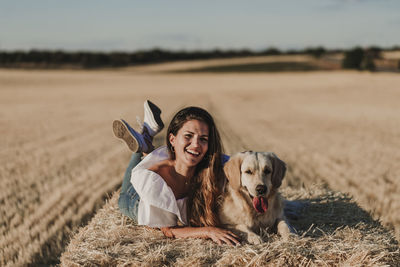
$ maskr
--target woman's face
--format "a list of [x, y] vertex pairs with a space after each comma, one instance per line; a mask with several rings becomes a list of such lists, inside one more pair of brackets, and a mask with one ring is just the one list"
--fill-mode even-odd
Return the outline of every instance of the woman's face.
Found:
[[209, 128], [207, 124], [201, 121], [197, 120], [189, 120], [183, 124], [183, 125], [178, 131], [176, 136], [170, 133], [169, 140], [175, 151], [176, 162], [177, 161], [186, 165], [189, 167], [193, 167], [200, 163], [203, 158], [208, 150]]

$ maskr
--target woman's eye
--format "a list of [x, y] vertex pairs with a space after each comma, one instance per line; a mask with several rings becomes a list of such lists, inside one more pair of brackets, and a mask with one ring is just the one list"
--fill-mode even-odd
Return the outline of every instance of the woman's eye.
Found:
[[186, 139], [190, 139], [192, 136], [190, 134], [186, 134], [185, 137]]
[[208, 143], [208, 139], [206, 138], [201, 138], [200, 140], [205, 143]]

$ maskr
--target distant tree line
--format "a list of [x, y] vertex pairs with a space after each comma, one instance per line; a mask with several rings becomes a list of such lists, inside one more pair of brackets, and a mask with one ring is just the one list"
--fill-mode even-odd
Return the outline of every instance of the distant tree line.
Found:
[[[328, 53], [345, 52], [345, 57], [342, 63], [343, 68], [366, 69], [371, 70], [375, 69], [373, 59], [378, 58], [382, 49], [375, 47], [370, 48], [366, 50], [358, 47], [347, 51], [337, 50], [327, 50], [322, 47], [312, 47], [301, 50], [289, 50], [283, 52], [276, 48], [270, 48], [257, 52], [245, 49], [239, 50], [222, 50], [218, 49], [207, 51], [171, 51], [160, 49], [154, 49], [145, 51], [127, 52], [93, 52], [87, 51], [75, 52], [57, 51], [41, 50], [19, 51], [8, 52], [6, 51], [0, 51], [0, 67], [33, 67], [52, 68], [65, 67], [88, 68], [121, 67], [174, 61], [207, 59], [228, 58], [250, 56], [279, 55], [308, 54], [318, 58]], [[392, 49], [399, 49], [399, 47], [395, 47]]]
[[0, 67], [30, 67], [28, 66], [49, 68], [66, 66], [71, 67], [91, 68], [114, 67], [118, 67], [156, 63], [186, 60], [228, 58], [250, 56], [275, 55], [288, 54], [302, 54], [306, 53], [318, 57], [325, 53], [325, 49], [320, 48], [309, 48], [305, 50], [292, 50], [283, 52], [275, 48], [269, 48], [265, 50], [257, 52], [245, 49], [241, 50], [221, 50], [217, 49], [209, 51], [171, 51], [159, 49], [154, 49], [146, 51], [128, 52], [76, 52], [54, 51], [41, 50], [21, 51], [5, 52], [7, 51], [0, 51]]
[[[72, 66], [79, 66], [85, 68], [112, 67], [116, 67], [173, 61], [218, 58], [224, 58], [248, 56], [252, 56], [255, 54], [249, 50], [229, 51], [214, 50], [212, 51], [200, 51], [184, 52], [186, 51], [175, 52], [157, 49], [146, 51], [140, 51], [131, 53], [125, 52], [112, 52], [108, 53], [102, 52], [72, 52], [35, 50], [27, 51], [4, 52], [0, 51], [0, 66], [22, 66], [31, 64], [33, 65], [47, 67], [67, 65]], [[280, 53], [272, 49], [271, 51], [266, 51], [262, 54], [273, 54]]]

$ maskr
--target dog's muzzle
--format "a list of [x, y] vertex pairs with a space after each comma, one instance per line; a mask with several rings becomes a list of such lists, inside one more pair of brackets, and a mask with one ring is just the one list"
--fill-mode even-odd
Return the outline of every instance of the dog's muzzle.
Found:
[[247, 188], [245, 187], [247, 192], [249, 196], [252, 201], [254, 209], [259, 213], [263, 213], [267, 211], [268, 207], [268, 202], [267, 198], [263, 195], [260, 194], [265, 194], [267, 191], [267, 186], [263, 185], [257, 185], [256, 189], [257, 195], [258, 196], [253, 196]]
[[268, 202], [266, 197], [264, 196], [268, 189], [266, 185], [260, 184], [258, 186], [257, 184], [255, 191], [257, 192], [257, 196], [254, 196], [254, 197], [250, 194], [249, 194], [252, 199], [253, 206], [255, 210], [259, 213], [263, 213], [267, 211], [268, 207]]

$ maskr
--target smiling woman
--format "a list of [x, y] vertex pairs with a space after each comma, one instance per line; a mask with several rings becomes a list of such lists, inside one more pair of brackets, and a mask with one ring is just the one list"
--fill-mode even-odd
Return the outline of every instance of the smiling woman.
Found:
[[[122, 120], [113, 121], [114, 134], [125, 141], [134, 153], [125, 175], [119, 199], [119, 207], [122, 213], [134, 220], [139, 224], [161, 229], [166, 237], [180, 237], [209, 238], [218, 243], [238, 244], [237, 236], [229, 231], [218, 227], [219, 223], [217, 215], [217, 199], [220, 194], [224, 182], [222, 146], [219, 134], [211, 115], [203, 109], [196, 107], [190, 107], [180, 110], [174, 117], [169, 125], [166, 137], [167, 145], [151, 151], [153, 147], [151, 143], [154, 136], [161, 130], [163, 125], [160, 116], [161, 110], [150, 101], [146, 101], [143, 133], [138, 133]], [[142, 161], [142, 152], [147, 153]]]

